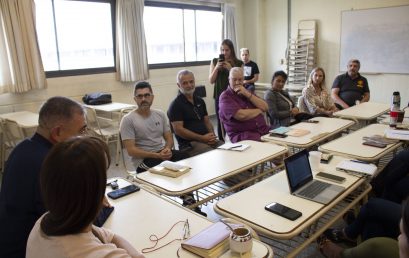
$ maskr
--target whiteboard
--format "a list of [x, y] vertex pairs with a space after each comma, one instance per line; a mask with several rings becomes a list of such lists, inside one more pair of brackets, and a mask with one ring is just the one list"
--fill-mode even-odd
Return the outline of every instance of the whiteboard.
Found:
[[341, 17], [340, 67], [340, 71], [345, 71], [349, 59], [356, 58], [361, 61], [360, 73], [398, 73], [409, 74], [409, 6], [394, 7], [360, 10], [343, 11]]

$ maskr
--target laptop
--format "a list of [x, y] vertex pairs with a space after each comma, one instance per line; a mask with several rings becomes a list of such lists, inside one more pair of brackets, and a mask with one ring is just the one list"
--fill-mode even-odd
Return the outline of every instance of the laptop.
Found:
[[345, 190], [345, 188], [340, 186], [318, 180], [314, 180], [308, 157], [309, 155], [307, 150], [303, 150], [289, 157], [284, 160], [289, 185], [291, 194], [303, 198], [324, 204], [327, 204]]

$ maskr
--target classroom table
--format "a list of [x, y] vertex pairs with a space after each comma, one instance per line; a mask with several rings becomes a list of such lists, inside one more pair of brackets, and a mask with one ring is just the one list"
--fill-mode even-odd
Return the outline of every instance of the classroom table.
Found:
[[0, 114], [0, 120], [4, 120], [7, 119], [15, 122], [22, 128], [24, 132], [37, 128], [38, 124], [38, 122], [39, 114], [28, 111], [18, 111], [20, 112], [15, 112]]
[[[238, 220], [249, 225], [260, 234], [267, 237], [269, 244], [275, 246], [277, 245], [286, 251], [280, 256], [293, 257], [309, 244], [312, 242], [334, 223], [341, 218], [344, 213], [355, 206], [358, 202], [366, 197], [371, 188], [364, 178], [359, 177], [342, 172], [336, 171], [335, 167], [340, 162], [346, 158], [334, 156], [332, 160], [327, 164], [321, 164], [319, 170], [347, 178], [342, 184], [334, 183], [332, 184], [341, 185], [347, 189], [327, 205], [304, 199], [290, 194], [285, 171], [282, 171], [252, 186], [219, 201], [215, 204], [214, 209], [220, 215]], [[265, 210], [264, 208], [268, 203], [276, 202], [302, 212], [302, 216], [294, 221], [289, 220]], [[274, 252], [278, 255], [276, 248]], [[312, 171], [315, 174], [319, 171]]]
[[367, 124], [374, 120], [378, 117], [385, 113], [386, 113], [390, 110], [390, 106], [389, 104], [373, 102], [364, 102], [357, 105], [338, 111], [333, 114], [334, 116], [362, 121], [366, 124]]
[[[115, 208], [103, 227], [107, 228], [126, 239], [139, 251], [154, 244], [148, 239], [152, 233], [162, 237], [177, 221], [184, 221], [188, 219], [190, 227], [190, 235], [192, 236], [213, 223], [205, 218], [195, 213], [168, 200], [163, 199], [158, 195], [143, 188], [139, 191], [115, 200], [108, 200]], [[177, 257], [177, 250], [179, 249], [181, 241], [176, 241], [158, 250], [143, 254], [148, 258]], [[273, 251], [269, 246], [257, 240], [253, 240], [253, 247], [251, 255], [247, 253], [244, 257], [273, 257]], [[158, 247], [163, 245], [177, 238], [181, 238], [182, 234], [183, 224], [179, 223], [164, 239], [159, 242]], [[188, 257], [198, 257], [180, 247], [179, 253], [181, 258]], [[123, 187], [131, 183], [121, 178], [113, 178], [108, 181], [116, 179], [119, 187]], [[240, 257], [238, 253], [233, 253], [229, 250], [220, 257], [226, 258], [231, 257], [237, 258]], [[110, 187], [107, 187], [106, 192], [112, 191]]]
[[364, 139], [363, 141], [363, 136], [384, 135], [385, 129], [389, 128], [389, 125], [379, 124], [372, 124], [367, 126], [349, 134], [322, 145], [318, 147], [320, 151], [334, 154], [342, 156], [345, 156], [364, 161], [371, 162], [378, 162], [382, 157], [391, 152], [395, 150], [403, 144], [401, 142], [397, 142], [393, 144], [388, 144], [386, 148], [380, 148], [371, 146], [363, 145]]
[[[183, 195], [210, 185], [214, 183], [240, 173], [268, 161], [287, 153], [288, 149], [286, 147], [273, 144], [246, 140], [238, 143], [241, 144], [247, 144], [251, 147], [243, 151], [238, 151], [217, 149], [183, 160], [176, 163], [187, 166], [191, 168], [189, 172], [176, 178], [167, 177], [149, 172], [144, 172], [137, 174], [135, 180], [140, 183], [146, 184], [152, 187], [162, 194], [173, 196], [178, 196]], [[218, 196], [209, 193], [210, 196], [195, 205], [196, 206]]]
[[271, 136], [268, 134], [262, 136], [262, 140], [274, 143], [279, 144], [285, 145], [289, 147], [302, 148], [309, 148], [329, 138], [341, 133], [356, 123], [352, 120], [336, 118], [320, 117], [316, 117], [310, 120], [320, 121], [316, 124], [312, 123], [301, 122], [288, 127], [291, 129], [305, 129], [310, 131], [309, 133], [303, 136], [298, 137], [292, 136], [287, 136], [286, 138], [282, 138]]
[[97, 111], [107, 112], [110, 113], [115, 112], [119, 112], [124, 109], [127, 109], [136, 108], [136, 105], [132, 104], [120, 103], [116, 102], [112, 102], [112, 103], [100, 105], [90, 105], [84, 104], [86, 107], [94, 109]]

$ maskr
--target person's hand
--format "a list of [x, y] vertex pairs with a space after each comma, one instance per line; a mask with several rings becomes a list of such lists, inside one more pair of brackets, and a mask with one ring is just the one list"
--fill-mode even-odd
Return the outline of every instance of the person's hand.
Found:
[[239, 85], [234, 88], [234, 92], [239, 95], [242, 96], [246, 97], [246, 98], [250, 99], [252, 95], [252, 93], [247, 90], [243, 85]]
[[112, 206], [109, 202], [106, 196], [104, 196], [102, 203], [103, 207], [112, 207]]
[[295, 115], [299, 113], [299, 109], [296, 107], [295, 107], [291, 109], [291, 115], [295, 116]]
[[224, 68], [230, 71], [230, 70], [232, 67], [231, 63], [227, 61], [224, 61], [223, 64], [223, 68]]
[[202, 142], [208, 144], [208, 145], [212, 145], [216, 144], [217, 140], [217, 137], [213, 134], [215, 133], [208, 133], [204, 135], [202, 135]]
[[172, 156], [172, 150], [171, 152], [170, 148], [166, 147], [160, 151], [159, 154], [160, 158], [164, 160], [169, 160]]
[[216, 65], [216, 69], [218, 70], [222, 70], [224, 67], [224, 65], [225, 61], [218, 61]]

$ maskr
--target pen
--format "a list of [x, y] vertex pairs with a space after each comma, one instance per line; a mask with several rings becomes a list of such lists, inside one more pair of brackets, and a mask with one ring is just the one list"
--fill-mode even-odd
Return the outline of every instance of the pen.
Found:
[[352, 162], [366, 164], [370, 164], [368, 162], [357, 160], [351, 160]]
[[242, 147], [242, 145], [235, 145], [237, 146], [233, 146], [228, 149], [232, 149]]

